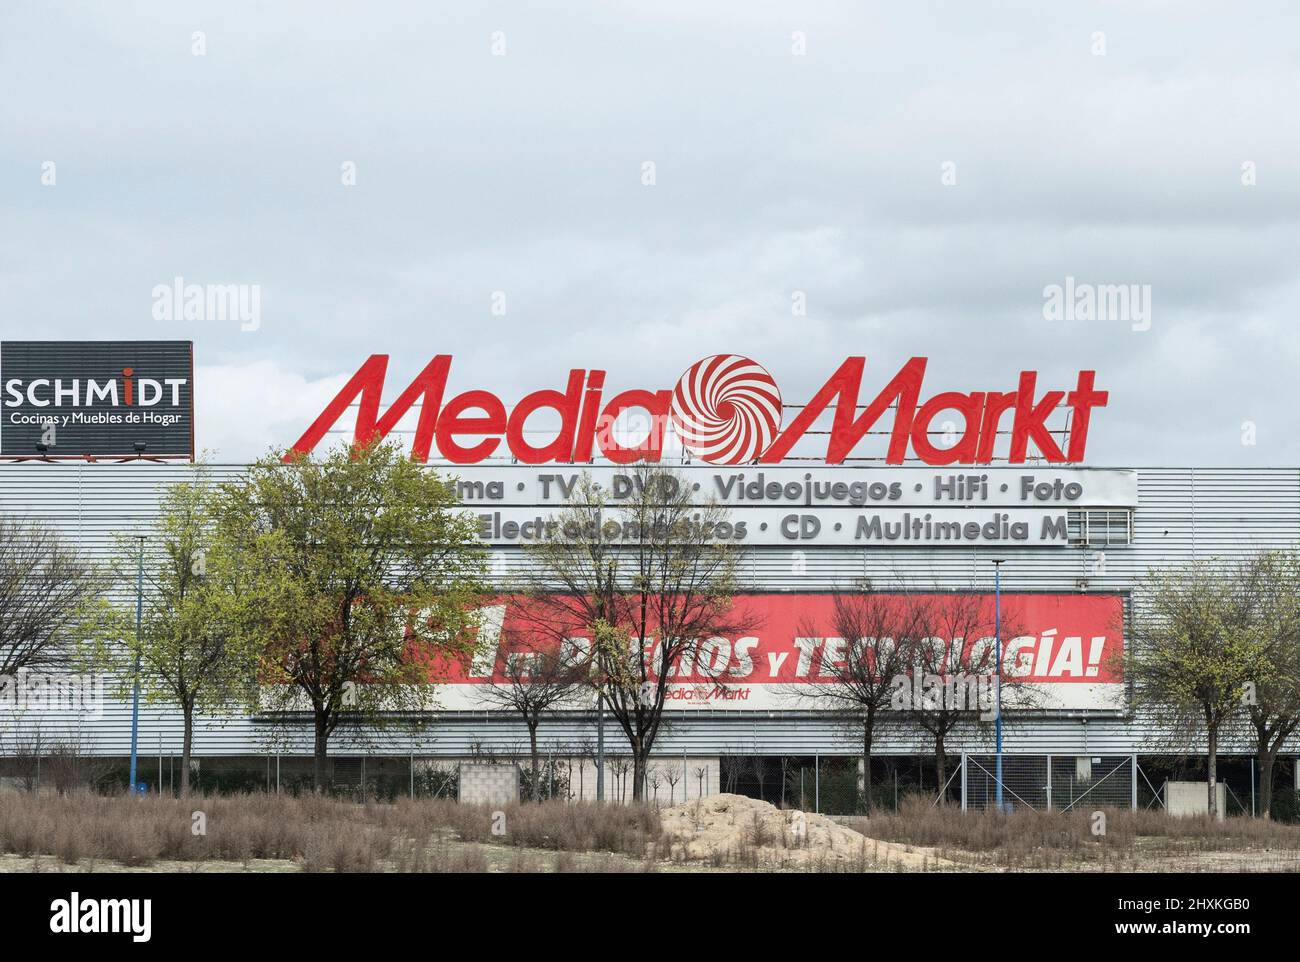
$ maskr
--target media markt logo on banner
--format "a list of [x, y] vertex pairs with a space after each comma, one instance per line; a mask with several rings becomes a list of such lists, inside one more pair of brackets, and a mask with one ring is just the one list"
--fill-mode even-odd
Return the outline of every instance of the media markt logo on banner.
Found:
[[80, 458], [115, 457], [188, 458], [193, 457], [193, 355], [191, 342], [5, 342], [0, 347], [0, 412], [0, 456], [11, 458]]
[[[996, 455], [1015, 465], [1034, 457], [1049, 463], [1078, 463], [1084, 459], [1092, 409], [1107, 405], [1108, 392], [1095, 389], [1095, 371], [1079, 370], [1073, 390], [1038, 390], [1037, 371], [1021, 371], [1011, 390], [945, 391], [921, 398], [928, 358], [912, 357], [864, 405], [861, 401], [866, 357], [848, 357], [785, 425], [783, 395], [770, 371], [753, 359], [734, 354], [711, 355], [689, 366], [672, 389], [629, 389], [605, 398], [605, 370], [570, 369], [564, 389], [545, 389], [525, 395], [510, 408], [492, 392], [478, 388], [446, 398], [452, 356], [436, 355], [381, 415], [380, 408], [389, 355], [370, 356], [292, 447], [299, 454], [311, 452], [355, 403], [358, 409], [352, 436], [357, 443], [385, 436], [420, 402], [411, 453], [414, 460], [427, 461], [435, 444], [441, 457], [455, 464], [474, 464], [502, 452], [525, 464], [589, 462], [597, 451], [615, 465], [660, 460], [670, 431], [688, 454], [713, 464], [780, 463], [804, 437], [815, 443], [828, 436], [820, 458], [831, 465], [865, 453], [856, 448], [870, 436], [888, 435], [883, 462], [896, 465], [912, 457], [930, 465], [991, 464], [1001, 436], [1008, 442]], [[538, 433], [525, 427], [530, 417], [545, 410], [559, 425], [543, 444], [528, 439]], [[1063, 405], [1069, 409], [1069, 441], [1064, 450], [1048, 426], [1049, 416]], [[650, 426], [644, 436], [632, 442], [615, 430], [630, 415]], [[831, 416], [830, 430], [812, 429], [822, 414]], [[887, 429], [873, 429], [889, 410], [894, 415]], [[951, 443], [940, 446], [931, 439], [937, 434], [950, 436]]]

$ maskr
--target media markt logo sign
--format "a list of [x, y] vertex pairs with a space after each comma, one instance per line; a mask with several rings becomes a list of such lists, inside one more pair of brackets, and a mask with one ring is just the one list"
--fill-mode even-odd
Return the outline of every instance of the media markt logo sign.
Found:
[[783, 414], [780, 392], [773, 378], [762, 366], [751, 360], [737, 355], [716, 355], [697, 362], [683, 374], [673, 392], [670, 408], [671, 420], [684, 448], [707, 462], [722, 464], [740, 464], [755, 460], [769, 448], [780, 428]]
[[[1095, 390], [1095, 371], [1080, 370], [1073, 390], [1037, 390], [1037, 371], [1021, 371], [1012, 391], [941, 392], [921, 400], [927, 357], [912, 357], [865, 406], [860, 403], [866, 357], [847, 357], [786, 426], [781, 392], [773, 376], [757, 361], [738, 355], [711, 355], [689, 366], [672, 389], [630, 389], [605, 397], [605, 370], [570, 369], [564, 390], [546, 389], [526, 394], [510, 408], [492, 392], [478, 388], [447, 398], [452, 356], [436, 355], [384, 412], [379, 411], [389, 355], [371, 355], [292, 447], [298, 454], [311, 452], [355, 403], [358, 409], [352, 438], [359, 443], [387, 436], [420, 401], [410, 456], [426, 462], [436, 444], [439, 455], [455, 464], [473, 464], [504, 453], [525, 464], [588, 462], [598, 452], [614, 464], [661, 460], [670, 430], [688, 453], [713, 464], [780, 463], [801, 439], [829, 435], [821, 459], [832, 465], [852, 456], [881, 453], [857, 450], [871, 435], [888, 435], [883, 462], [897, 465], [912, 457], [930, 465], [985, 464], [992, 462], [1000, 436], [1009, 439], [997, 456], [1014, 465], [1036, 457], [1048, 463], [1079, 463], [1084, 458], [1092, 410], [1107, 405], [1108, 392]], [[614, 428], [630, 411], [649, 419], [649, 433], [633, 443], [621, 438]], [[538, 445], [524, 425], [540, 410], [558, 415], [558, 428]], [[1069, 441], [1064, 450], [1048, 428], [1048, 417], [1062, 405], [1070, 409]], [[955, 417], [965, 424], [944, 447], [930, 439]], [[811, 429], [823, 413], [832, 417], [829, 431]], [[872, 430], [891, 409], [894, 415], [888, 430]]]
[[193, 451], [192, 387], [193, 383], [192, 342], [6, 342], [0, 345], [0, 412], [0, 455], [5, 457], [73, 458], [120, 457], [191, 458]]

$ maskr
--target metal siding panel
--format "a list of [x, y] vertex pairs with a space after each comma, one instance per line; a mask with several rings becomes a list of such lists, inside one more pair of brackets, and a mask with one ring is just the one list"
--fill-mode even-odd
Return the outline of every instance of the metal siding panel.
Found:
[[[1149, 569], [1198, 558], [1239, 559], [1260, 548], [1300, 544], [1300, 471], [1293, 469], [1155, 469], [1139, 470], [1139, 504], [1134, 515], [1134, 544], [1106, 549], [1104, 574], [1092, 573], [1093, 548], [916, 547], [861, 550], [841, 547], [804, 549], [802, 570], [792, 551], [777, 547], [750, 548], [746, 566], [754, 589], [802, 591], [829, 590], [867, 575], [882, 587], [899, 582], [945, 588], [992, 587], [991, 556], [1005, 557], [1003, 589], [1074, 592], [1083, 577], [1092, 591], [1133, 591], [1133, 604], [1142, 605], [1141, 579]], [[189, 465], [130, 462], [123, 464], [0, 463], [0, 510], [51, 524], [98, 561], [108, 560], [116, 536], [149, 528], [163, 487], [191, 476]], [[835, 722], [805, 713], [709, 712], [675, 713], [659, 745], [662, 752], [710, 755], [743, 750], [774, 754], [855, 753], [853, 741]], [[1109, 717], [1054, 718], [1008, 722], [1007, 750], [1030, 753], [1145, 753], [1160, 747], [1150, 722]], [[506, 753], [526, 745], [526, 731], [516, 720], [473, 712], [438, 715], [421, 739], [378, 733], [368, 749], [375, 754], [465, 755], [476, 744]], [[285, 730], [235, 714], [197, 720], [195, 754], [214, 756], [310, 752], [310, 733], [305, 727]], [[102, 755], [124, 755], [129, 751], [130, 703], [113, 698], [100, 718], [80, 720], [71, 715], [43, 714], [39, 719], [42, 739], [81, 740]], [[178, 753], [181, 737], [180, 713], [163, 706], [145, 705], [141, 713], [140, 753]], [[595, 737], [590, 719], [562, 717], [543, 725], [543, 742], [558, 750], [571, 750]], [[919, 734], [891, 732], [882, 737], [881, 754], [923, 753], [927, 747]], [[527, 559], [518, 547], [494, 550], [496, 576], [504, 580], [522, 571]], [[331, 743], [332, 753], [365, 752], [367, 739], [340, 733]], [[987, 750], [986, 739], [969, 733], [951, 742], [953, 752]], [[236, 478], [246, 469], [239, 465], [209, 465], [207, 471], [217, 481]], [[0, 752], [12, 752], [13, 723], [4, 719]], [[1226, 751], [1247, 751], [1249, 742], [1241, 736]], [[617, 731], [610, 729], [612, 751], [620, 744]], [[1300, 740], [1294, 740], [1286, 753], [1300, 752]]]

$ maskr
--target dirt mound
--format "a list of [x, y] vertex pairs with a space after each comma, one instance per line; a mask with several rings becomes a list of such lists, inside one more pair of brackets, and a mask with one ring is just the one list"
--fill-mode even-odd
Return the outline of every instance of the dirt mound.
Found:
[[661, 810], [665, 839], [672, 847], [672, 856], [717, 864], [771, 868], [784, 867], [820, 870], [929, 870], [957, 867], [931, 850], [873, 839], [818, 814], [779, 809], [768, 802], [731, 794], [720, 794]]

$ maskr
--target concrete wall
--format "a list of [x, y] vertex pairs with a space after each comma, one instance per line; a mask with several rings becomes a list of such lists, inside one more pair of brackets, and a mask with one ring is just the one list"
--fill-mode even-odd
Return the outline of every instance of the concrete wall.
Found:
[[519, 801], [518, 768], [512, 763], [500, 763], [467, 761], [461, 763], [459, 787], [461, 802], [499, 805]]
[[[1203, 782], [1170, 782], [1165, 783], [1165, 800], [1168, 814], [1178, 816], [1191, 816], [1208, 814], [1208, 797], [1207, 784]], [[1216, 786], [1216, 805], [1217, 819], [1221, 821], [1225, 819], [1226, 799], [1226, 784], [1220, 781]]]

